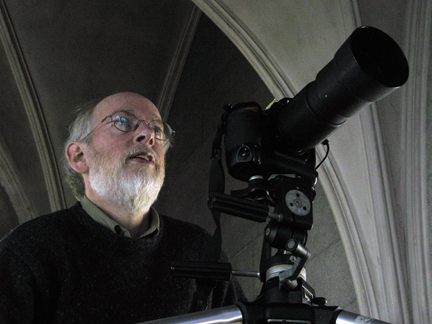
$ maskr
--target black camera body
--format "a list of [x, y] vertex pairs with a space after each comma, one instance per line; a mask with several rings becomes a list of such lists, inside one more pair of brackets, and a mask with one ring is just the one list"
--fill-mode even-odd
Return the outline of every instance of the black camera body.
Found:
[[286, 109], [290, 102], [287, 98], [282, 100], [272, 105], [271, 108], [263, 111], [259, 104], [252, 102], [239, 104], [233, 107], [229, 107], [228, 117], [226, 122], [225, 147], [227, 168], [231, 176], [237, 179], [247, 182], [254, 176], [261, 176], [266, 179], [275, 174], [280, 174], [289, 175], [294, 174], [311, 179], [315, 178], [314, 167], [315, 169], [315, 154], [313, 148], [297, 150], [292, 146], [286, 146], [279, 140], [278, 135], [274, 130], [277, 125], [278, 114], [280, 110]]

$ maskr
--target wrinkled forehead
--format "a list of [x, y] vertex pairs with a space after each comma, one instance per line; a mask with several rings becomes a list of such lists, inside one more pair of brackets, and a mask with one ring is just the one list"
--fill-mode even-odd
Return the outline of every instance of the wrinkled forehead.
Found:
[[108, 97], [102, 100], [95, 108], [93, 115], [93, 122], [99, 122], [107, 116], [112, 114], [117, 111], [124, 110], [134, 114], [137, 118], [146, 120], [161, 119], [161, 115], [156, 107], [151, 101], [146, 98], [136, 94], [117, 94]]

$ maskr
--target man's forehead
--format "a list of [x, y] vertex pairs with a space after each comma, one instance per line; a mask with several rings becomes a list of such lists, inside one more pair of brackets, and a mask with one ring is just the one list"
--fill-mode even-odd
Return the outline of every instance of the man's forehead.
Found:
[[161, 117], [159, 112], [155, 105], [151, 101], [146, 98], [139, 95], [133, 94], [121, 94], [108, 97], [101, 101], [96, 107], [94, 113], [95, 117], [102, 118], [115, 112], [121, 110], [127, 111], [133, 114], [139, 118], [144, 118], [160, 119]]

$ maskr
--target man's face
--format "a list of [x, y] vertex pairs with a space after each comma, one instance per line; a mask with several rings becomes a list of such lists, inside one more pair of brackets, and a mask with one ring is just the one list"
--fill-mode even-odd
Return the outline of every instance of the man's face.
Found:
[[[87, 155], [87, 163], [89, 167], [89, 186], [103, 198], [116, 204], [124, 206], [133, 210], [148, 207], [155, 201], [163, 183], [165, 173], [164, 154], [164, 142], [155, 138], [154, 132], [145, 122], [141, 122], [136, 130], [124, 133], [115, 127], [113, 123], [109, 117], [99, 128], [95, 130], [90, 138]], [[105, 117], [119, 111], [126, 111], [141, 120], [149, 121], [162, 118], [156, 107], [147, 99], [138, 95], [130, 93], [126, 94], [119, 94], [108, 97], [98, 104], [93, 114], [93, 127], [97, 126]]]

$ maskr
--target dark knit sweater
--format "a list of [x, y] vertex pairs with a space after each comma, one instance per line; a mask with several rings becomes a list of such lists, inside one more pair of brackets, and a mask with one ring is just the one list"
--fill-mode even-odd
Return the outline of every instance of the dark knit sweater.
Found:
[[[187, 261], [200, 260], [203, 246], [209, 238], [208, 234], [198, 226], [163, 216], [159, 232], [143, 238], [137, 239], [128, 238], [114, 233], [91, 219], [78, 203], [71, 208], [37, 218], [20, 226], [0, 242], [0, 323], [134, 323], [183, 314], [189, 312], [191, 300], [196, 287], [195, 280], [174, 278], [170, 276], [170, 266], [173, 261]], [[232, 304], [238, 298], [243, 298], [236, 280], [229, 283], [218, 283], [213, 293], [211, 304], [213, 308]]]

